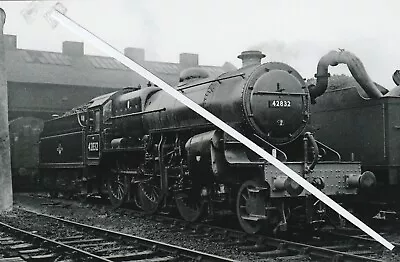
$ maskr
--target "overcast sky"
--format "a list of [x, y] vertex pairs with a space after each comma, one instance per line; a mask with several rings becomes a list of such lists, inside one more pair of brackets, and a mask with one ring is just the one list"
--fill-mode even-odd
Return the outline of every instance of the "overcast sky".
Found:
[[[314, 75], [319, 58], [332, 49], [343, 48], [356, 54], [363, 62], [372, 79], [389, 88], [393, 87], [391, 76], [395, 69], [400, 69], [400, 49], [398, 45], [400, 38], [397, 28], [400, 24], [398, 12], [400, 8], [400, 0], [326, 0], [322, 1], [316, 0], [182, 0], [70, 0], [60, 2], [68, 9], [67, 15], [99, 36], [120, 50], [129, 46], [146, 48], [146, 60], [177, 62], [180, 53], [185, 52], [198, 53], [200, 64], [222, 65], [226, 60], [240, 67], [240, 60], [235, 57], [242, 51], [248, 49], [257, 49], [264, 52], [267, 57], [262, 61], [280, 61], [289, 63], [299, 71], [303, 76], [308, 78]], [[43, 18], [39, 17], [31, 24], [27, 24], [20, 13], [30, 2], [12, 2], [1, 2], [1, 7], [6, 11], [7, 17], [4, 33], [18, 35], [18, 48], [57, 51], [61, 51], [62, 40], [83, 41], [62, 26], [52, 29]], [[105, 55], [86, 44], [85, 53]], [[348, 73], [347, 67], [342, 66], [331, 70], [331, 73]]]

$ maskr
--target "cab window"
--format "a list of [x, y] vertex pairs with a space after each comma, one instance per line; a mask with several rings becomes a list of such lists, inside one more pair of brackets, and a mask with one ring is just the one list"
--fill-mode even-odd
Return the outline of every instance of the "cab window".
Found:
[[112, 116], [112, 100], [109, 100], [103, 107], [103, 123], [109, 122], [108, 121]]
[[95, 112], [95, 132], [99, 132], [100, 130], [100, 112], [99, 110]]

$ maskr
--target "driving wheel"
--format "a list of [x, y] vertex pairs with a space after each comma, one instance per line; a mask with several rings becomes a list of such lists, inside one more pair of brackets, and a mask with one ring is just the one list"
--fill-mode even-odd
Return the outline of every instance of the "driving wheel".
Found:
[[130, 184], [129, 177], [125, 175], [116, 173], [115, 175], [115, 173], [110, 176], [109, 175], [107, 186], [108, 190], [108, 194], [112, 205], [115, 209], [123, 205], [129, 193], [130, 188]]
[[238, 191], [236, 202], [236, 211], [239, 222], [241, 226], [244, 231], [250, 234], [254, 234], [261, 231], [267, 223], [266, 218], [266, 213], [265, 209], [266, 205], [266, 200], [267, 196], [262, 187], [259, 183], [253, 180], [248, 180], [242, 184]]
[[138, 184], [137, 188], [137, 192], [135, 196], [136, 200], [135, 201], [137, 206], [141, 208], [145, 213], [149, 214], [153, 214], [157, 212], [159, 206], [163, 199], [163, 195], [160, 188], [159, 187], [147, 182], [142, 182]]
[[182, 218], [184, 218], [186, 221], [193, 222], [197, 221], [201, 219], [205, 213], [206, 210], [204, 201], [201, 197], [200, 194], [201, 193], [194, 190], [189, 190], [191, 191], [183, 192], [179, 192], [175, 194], [175, 201], [178, 211]]

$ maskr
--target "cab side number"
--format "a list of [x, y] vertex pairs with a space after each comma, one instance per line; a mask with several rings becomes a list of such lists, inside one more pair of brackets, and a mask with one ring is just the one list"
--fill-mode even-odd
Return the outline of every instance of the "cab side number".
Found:
[[91, 152], [95, 151], [99, 151], [99, 143], [97, 142], [89, 142], [88, 146], [88, 150]]

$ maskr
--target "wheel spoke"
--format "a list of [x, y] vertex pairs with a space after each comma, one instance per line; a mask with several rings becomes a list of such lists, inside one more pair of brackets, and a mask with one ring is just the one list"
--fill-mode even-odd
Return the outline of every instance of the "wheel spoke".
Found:
[[253, 234], [259, 232], [263, 227], [265, 221], [252, 221], [244, 218], [253, 216], [253, 214], [249, 207], [254, 205], [249, 205], [249, 203], [253, 203], [255, 201], [259, 201], [257, 197], [254, 196], [254, 193], [250, 193], [249, 190], [254, 189], [259, 186], [257, 182], [253, 180], [249, 180], [244, 182], [240, 188], [237, 193], [236, 208], [237, 216], [240, 224], [243, 230], [248, 233]]
[[158, 210], [158, 206], [162, 199], [161, 189], [154, 185], [149, 182], [143, 182], [138, 185], [137, 190], [137, 195], [136, 199], [139, 204], [138, 205], [141, 209], [150, 214], [154, 213]]
[[246, 197], [244, 194], [240, 195], [242, 196], [242, 199], [243, 197], [246, 202], [249, 198], [250, 197]]
[[124, 190], [122, 186], [119, 186], [118, 188], [118, 192], [120, 197], [120, 200], [124, 194]]
[[115, 176], [110, 176], [109, 180], [108, 181], [108, 189], [109, 197], [113, 206], [116, 207], [120, 207], [125, 201], [127, 194], [129, 191], [129, 182], [128, 178], [124, 175], [118, 174], [113, 175]]
[[176, 205], [178, 210], [180, 214], [186, 221], [193, 222], [198, 221], [204, 214], [206, 209], [204, 203], [197, 195], [192, 193], [192, 192], [187, 193], [185, 192], [179, 192], [181, 193], [176, 193], [175, 198]]
[[120, 199], [118, 200], [122, 199], [122, 194], [123, 196], [122, 192], [121, 187], [118, 187], [117, 190], [116, 194], [117, 192], [117, 199]]

